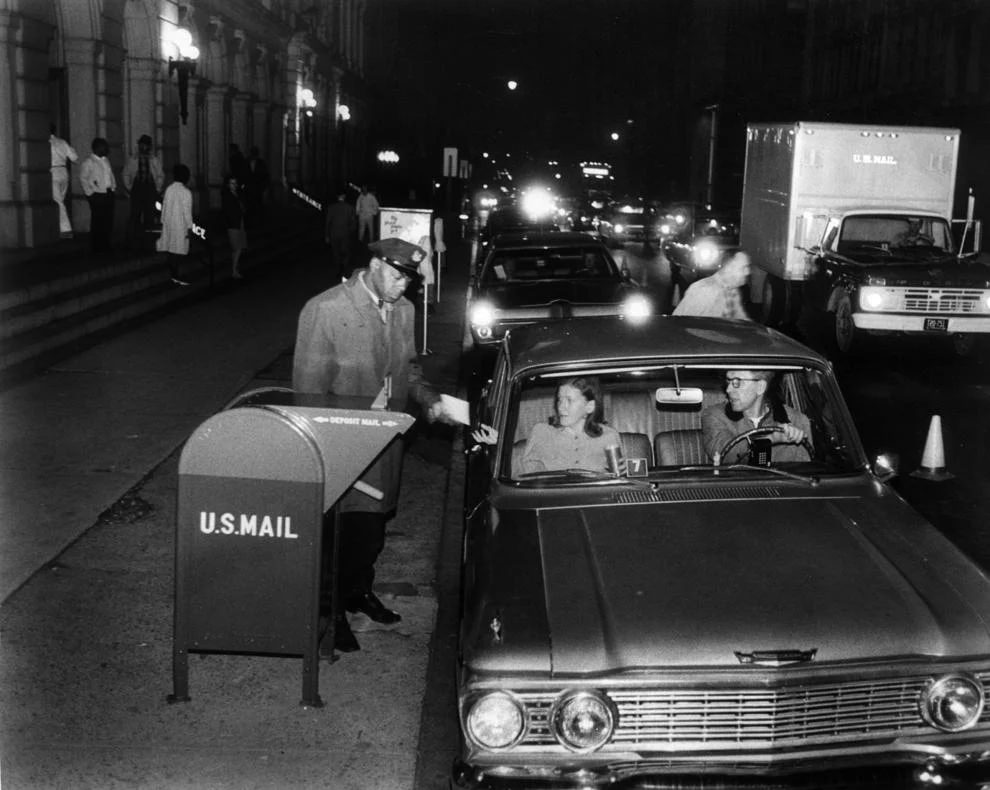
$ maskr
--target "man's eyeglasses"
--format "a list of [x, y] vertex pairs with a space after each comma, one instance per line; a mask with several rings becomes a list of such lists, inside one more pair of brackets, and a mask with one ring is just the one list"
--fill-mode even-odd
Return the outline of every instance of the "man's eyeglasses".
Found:
[[731, 387], [735, 389], [739, 389], [743, 382], [752, 382], [762, 380], [757, 378], [751, 378], [734, 377], [730, 378], [726, 378], [724, 382], [726, 387]]

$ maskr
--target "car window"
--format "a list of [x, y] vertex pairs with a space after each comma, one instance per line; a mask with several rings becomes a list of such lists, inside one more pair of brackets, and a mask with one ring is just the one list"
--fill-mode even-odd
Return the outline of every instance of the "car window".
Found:
[[[710, 426], [739, 428], [729, 438], [750, 428], [775, 424], [774, 416], [803, 427], [809, 446], [773, 444], [767, 468], [809, 475], [847, 474], [863, 468], [862, 451], [836, 387], [826, 372], [804, 367], [755, 368], [749, 371], [741, 362], [727, 361], [702, 365], [662, 365], [609, 371], [599, 375], [585, 371], [600, 386], [603, 423], [609, 436], [618, 436], [624, 458], [634, 463], [639, 477], [697, 474], [715, 461], [706, 440], [719, 434]], [[603, 445], [578, 433], [564, 434], [555, 404], [558, 386], [575, 378], [575, 371], [518, 379], [505, 395], [510, 399], [504, 434], [503, 475], [521, 482], [535, 478], [541, 484], [572, 484], [607, 472]], [[753, 386], [749, 379], [765, 374], [768, 382], [764, 420], [755, 423], [731, 410], [726, 379], [731, 371], [742, 389]], [[658, 403], [657, 390], [694, 393], [693, 401]], [[534, 463], [533, 442], [558, 442], [560, 446], [537, 454], [541, 465]], [[724, 463], [748, 463], [750, 456], [733, 457]], [[765, 474], [757, 468], [737, 474]], [[743, 440], [740, 452], [749, 451], [749, 441]], [[582, 456], [584, 445], [592, 448]], [[554, 471], [558, 480], [547, 478]]]
[[614, 265], [603, 251], [592, 248], [571, 248], [564, 250], [510, 251], [496, 251], [488, 261], [482, 275], [482, 282], [486, 284], [511, 283], [523, 281], [546, 280], [601, 279], [614, 278], [618, 275]]

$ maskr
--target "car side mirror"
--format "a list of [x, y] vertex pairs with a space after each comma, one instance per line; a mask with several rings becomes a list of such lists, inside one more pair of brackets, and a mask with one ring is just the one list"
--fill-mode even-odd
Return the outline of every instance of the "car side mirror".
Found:
[[899, 456], [894, 453], [880, 453], [874, 460], [872, 466], [872, 472], [881, 482], [885, 482], [897, 476], [899, 472]]

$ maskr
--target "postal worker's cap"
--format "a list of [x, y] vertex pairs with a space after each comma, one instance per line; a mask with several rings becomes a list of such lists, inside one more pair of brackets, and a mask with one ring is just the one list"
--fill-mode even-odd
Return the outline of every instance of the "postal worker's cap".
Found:
[[388, 238], [370, 243], [368, 247], [370, 253], [404, 274], [414, 278], [419, 276], [419, 266], [426, 256], [426, 251], [420, 247], [416, 245], [398, 238]]

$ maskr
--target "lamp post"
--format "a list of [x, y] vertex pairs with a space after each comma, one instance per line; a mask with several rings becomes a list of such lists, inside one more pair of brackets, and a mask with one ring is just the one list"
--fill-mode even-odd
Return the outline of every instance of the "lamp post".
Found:
[[183, 27], [177, 27], [173, 33], [171, 39], [177, 53], [177, 58], [169, 57], [168, 64], [168, 76], [178, 71], [178, 84], [180, 108], [180, 114], [183, 124], [187, 125], [188, 111], [188, 80], [190, 75], [195, 73], [196, 63], [200, 53], [198, 48], [192, 44], [192, 36], [189, 30]]
[[348, 179], [345, 174], [346, 122], [350, 120], [351, 116], [350, 107], [346, 104], [341, 103], [337, 105], [338, 149], [338, 174], [339, 180], [346, 183]]

